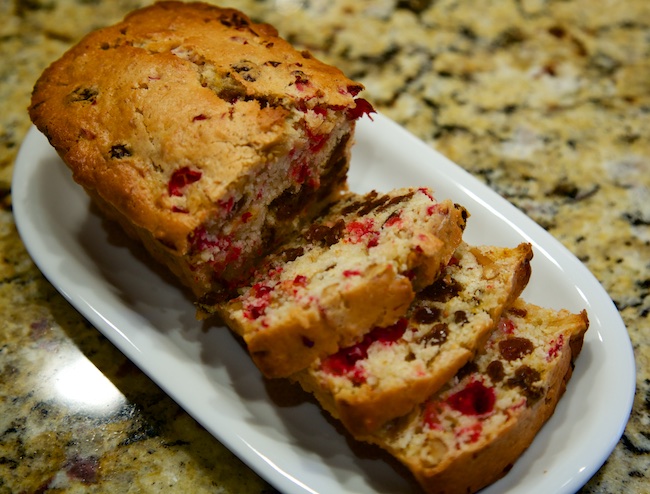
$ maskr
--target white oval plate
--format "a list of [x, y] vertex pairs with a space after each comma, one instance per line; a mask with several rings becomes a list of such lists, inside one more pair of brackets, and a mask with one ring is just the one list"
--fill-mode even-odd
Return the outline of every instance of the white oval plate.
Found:
[[[13, 207], [17, 226], [30, 255], [49, 281], [97, 328], [201, 424], [260, 475], [284, 493], [400, 493], [412, 491], [414, 485], [383, 459], [354, 454], [349, 442], [311, 401], [289, 404], [274, 403], [273, 394], [240, 345], [225, 328], [205, 328], [194, 318], [194, 306], [181, 290], [102, 221], [90, 208], [88, 199], [42, 134], [32, 127], [24, 141], [16, 161], [12, 191]], [[359, 122], [351, 167], [350, 185], [354, 191], [385, 190], [403, 186], [431, 186], [439, 199], [449, 198], [466, 207], [472, 213], [465, 237], [470, 243], [514, 246], [525, 240], [534, 245], [533, 276], [523, 298], [540, 305], [577, 311], [587, 309], [591, 324], [569, 388], [553, 416], [507, 476], [487, 489], [483, 493], [572, 493], [579, 489], [605, 461], [621, 436], [631, 410], [635, 386], [635, 363], [627, 331], [609, 296], [584, 265], [549, 234], [503, 198], [387, 118], [376, 114], [372, 122], [366, 117]]]

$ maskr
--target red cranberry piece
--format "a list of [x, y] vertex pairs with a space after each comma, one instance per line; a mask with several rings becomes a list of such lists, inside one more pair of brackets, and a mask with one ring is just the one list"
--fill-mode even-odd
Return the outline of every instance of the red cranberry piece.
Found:
[[481, 381], [472, 381], [463, 389], [453, 394], [447, 398], [447, 403], [455, 410], [467, 415], [483, 415], [489, 413], [493, 410], [496, 400], [495, 389], [486, 387]]
[[438, 214], [440, 209], [440, 205], [436, 204], [435, 205], [431, 205], [427, 207], [427, 215], [430, 216], [435, 215], [433, 214]]
[[[304, 126], [305, 132], [309, 141], [309, 148], [311, 152], [316, 153], [322, 149], [329, 138], [329, 134], [319, 134], [317, 133], [305, 123]], [[327, 112], [326, 108], [317, 106], [313, 109], [317, 114], [325, 116]], [[305, 109], [306, 112], [306, 106]]]
[[220, 207], [224, 210], [226, 215], [230, 213], [233, 209], [235, 203], [234, 201], [234, 197], [230, 196], [227, 200], [218, 200], [217, 202]]
[[395, 324], [391, 326], [373, 329], [360, 343], [346, 348], [341, 349], [336, 353], [324, 359], [321, 364], [321, 371], [338, 376], [346, 376], [353, 381], [357, 385], [365, 382], [365, 374], [361, 368], [356, 367], [356, 363], [368, 357], [368, 349], [372, 343], [376, 341], [386, 344], [390, 344], [400, 339], [404, 333], [407, 327], [407, 319], [403, 318]]
[[564, 345], [564, 336], [560, 334], [559, 337], [551, 342], [551, 346], [548, 352], [547, 356], [547, 360], [549, 361], [557, 357], [560, 351]]
[[505, 334], [513, 334], [516, 328], [515, 324], [514, 323], [511, 319], [507, 318], [501, 318], [498, 324], [498, 329], [504, 333]]
[[349, 242], [355, 244], [365, 241], [367, 247], [373, 247], [379, 244], [379, 232], [374, 229], [374, 220], [371, 218], [365, 218], [364, 220], [351, 222], [345, 227], [349, 234]]
[[329, 137], [329, 135], [323, 134], [321, 135], [316, 135], [310, 136], [310, 143], [309, 148], [311, 152], [316, 153], [320, 151], [323, 148]]
[[273, 288], [261, 283], [258, 283], [252, 286], [252, 298], [246, 302], [244, 311], [245, 317], [251, 320], [255, 320], [262, 316], [265, 312], [270, 303], [270, 294]]
[[468, 443], [474, 443], [480, 439], [483, 429], [483, 427], [480, 421], [469, 426], [460, 428], [456, 434], [463, 442]]
[[168, 192], [170, 196], [182, 196], [182, 191], [186, 186], [199, 180], [202, 176], [202, 172], [197, 170], [192, 170], [188, 167], [184, 167], [177, 170], [173, 173], [168, 185]]
[[308, 281], [306, 276], [302, 275], [298, 275], [294, 278], [293, 283], [293, 284], [305, 287]]
[[389, 217], [384, 223], [384, 226], [389, 227], [397, 224], [401, 222], [401, 212], [393, 212]]
[[321, 116], [326, 116], [327, 114], [327, 107], [322, 105], [316, 105], [313, 109], [314, 113]]
[[435, 199], [431, 191], [428, 189], [424, 187], [421, 187], [417, 190], [420, 192], [426, 195], [430, 200], [435, 202]]
[[362, 369], [355, 366], [357, 362], [367, 357], [367, 345], [363, 342], [354, 346], [343, 349], [336, 353], [324, 359], [321, 364], [321, 370], [329, 374], [337, 376], [346, 376], [355, 384], [359, 385], [365, 382], [365, 374]]
[[[298, 90], [302, 91], [310, 85], [310, 81], [305, 73], [299, 70], [296, 70], [291, 73], [295, 78], [295, 85]], [[301, 66], [301, 63], [296, 65]]]
[[306, 182], [311, 176], [311, 171], [308, 164], [305, 162], [300, 162], [293, 165], [290, 171], [291, 178], [298, 184], [302, 184]]
[[352, 95], [353, 97], [359, 94], [363, 89], [363, 87], [359, 85], [348, 85], [346, 89], [347, 89], [348, 93]]
[[371, 104], [366, 100], [362, 98], [355, 99], [356, 106], [347, 110], [347, 115], [348, 119], [352, 120], [356, 120], [364, 115], [368, 115], [371, 119], [370, 114], [375, 113], [376, 112]]
[[256, 283], [258, 284], [253, 285], [252, 290], [254, 294], [255, 297], [263, 297], [269, 294], [273, 289], [272, 287], [260, 283]]
[[439, 416], [441, 409], [441, 404], [437, 401], [430, 401], [425, 404], [423, 411], [423, 422], [431, 429], [440, 429], [441, 425]]
[[222, 237], [218, 237], [208, 233], [204, 226], [199, 226], [190, 236], [190, 240], [193, 250], [200, 252], [208, 250], [215, 250], [220, 252], [224, 252], [230, 250], [232, 246], [232, 239], [230, 236]]
[[385, 327], [378, 327], [372, 330], [369, 334], [371, 340], [380, 342], [386, 344], [390, 344], [399, 340], [403, 335], [408, 325], [408, 318], [402, 318], [392, 325]]

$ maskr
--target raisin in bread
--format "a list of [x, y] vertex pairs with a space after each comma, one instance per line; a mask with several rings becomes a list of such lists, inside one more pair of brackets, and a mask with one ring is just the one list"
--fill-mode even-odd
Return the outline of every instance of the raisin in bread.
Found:
[[365, 439], [388, 451], [409, 468], [426, 492], [444, 494], [473, 493], [504, 476], [533, 440], [538, 431], [553, 413], [572, 373], [574, 359], [578, 356], [588, 324], [587, 313], [573, 314], [565, 310], [556, 311], [535, 306], [518, 300], [503, 316], [481, 354], [463, 368], [439, 393], [435, 394], [409, 414], [389, 423]]
[[429, 189], [424, 188], [396, 189], [386, 194], [371, 192], [365, 195], [350, 193], [327, 210], [325, 214], [276, 252], [266, 258], [246, 285], [238, 287], [228, 300], [211, 305], [203, 304], [204, 310], [217, 313], [238, 334], [242, 336], [254, 361], [267, 377], [285, 377], [306, 367], [316, 359], [336, 352], [339, 347], [356, 343], [374, 326], [392, 324], [405, 313], [414, 296], [414, 292], [430, 284], [444, 268], [461, 241], [467, 214], [463, 208], [448, 201], [437, 202]]
[[497, 323], [503, 310], [519, 296], [530, 278], [531, 244], [522, 244], [514, 249], [486, 246], [474, 247], [462, 243], [437, 281], [417, 294], [406, 315], [392, 326], [374, 328], [361, 342], [315, 362], [307, 369], [293, 376], [305, 390], [314, 394], [324, 408], [340, 420], [354, 436], [362, 436], [376, 429], [389, 420], [405, 414], [445, 384], [482, 347]]
[[131, 13], [119, 24], [92, 32], [44, 71], [35, 86], [29, 111], [34, 124], [42, 131], [84, 188], [106, 214], [119, 221], [126, 231], [143, 242], [153, 256], [164, 263], [199, 296], [246, 273], [251, 261], [296, 230], [345, 189], [349, 155], [356, 118], [373, 110], [365, 100], [355, 98], [363, 86], [346, 78], [342, 72], [313, 58], [308, 52], [294, 50], [270, 25], [254, 23], [240, 12], [199, 3], [163, 2]]

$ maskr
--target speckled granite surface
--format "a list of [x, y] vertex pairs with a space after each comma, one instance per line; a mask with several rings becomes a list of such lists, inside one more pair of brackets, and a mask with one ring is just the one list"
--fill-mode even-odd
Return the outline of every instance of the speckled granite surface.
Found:
[[[633, 412], [623, 437], [608, 461], [583, 489], [584, 493], [648, 492], [650, 481], [650, 192], [650, 3], [643, 0], [528, 0], [474, 1], [380, 0], [372, 2], [279, 0], [226, 2], [276, 26], [282, 35], [338, 66], [368, 87], [365, 96], [379, 109], [494, 188], [547, 229], [586, 264], [613, 298], [629, 331], [637, 361], [637, 391]], [[0, 492], [216, 492], [253, 493], [274, 492], [191, 419], [65, 302], [30, 261], [13, 223], [10, 185], [15, 155], [29, 125], [26, 109], [32, 85], [44, 67], [88, 30], [118, 20], [125, 12], [148, 2], [130, 0], [2, 1], [0, 8], [0, 254]]]

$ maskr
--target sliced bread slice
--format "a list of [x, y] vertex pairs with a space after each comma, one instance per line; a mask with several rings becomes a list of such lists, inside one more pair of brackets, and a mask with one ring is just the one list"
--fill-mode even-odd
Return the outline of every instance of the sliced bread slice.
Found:
[[384, 194], [373, 192], [363, 195], [349, 193], [331, 206], [325, 214], [276, 252], [264, 259], [250, 281], [225, 297], [230, 299], [216, 303], [203, 303], [203, 309], [218, 314], [234, 332], [242, 336], [255, 363], [267, 377], [286, 377], [307, 367], [316, 359], [334, 353], [341, 347], [356, 343], [375, 326], [393, 324], [405, 313], [414, 296], [414, 292], [430, 284], [445, 267], [461, 240], [467, 216], [465, 209], [449, 201], [437, 202], [428, 188], [407, 188]]

